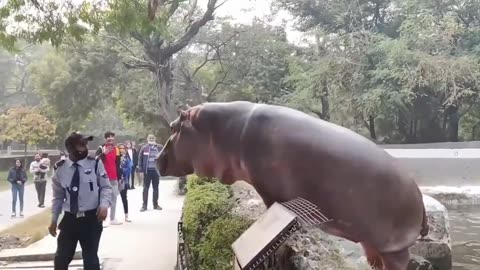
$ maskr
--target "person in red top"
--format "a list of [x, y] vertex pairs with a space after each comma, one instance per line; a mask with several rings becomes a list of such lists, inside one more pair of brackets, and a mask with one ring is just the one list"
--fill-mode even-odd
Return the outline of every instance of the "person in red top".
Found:
[[121, 176], [120, 161], [121, 156], [119, 149], [115, 145], [115, 133], [109, 131], [104, 134], [105, 144], [99, 146], [96, 152], [96, 159], [101, 159], [104, 165], [105, 169], [110, 181], [113, 191], [111, 204], [110, 215], [110, 225], [119, 225], [123, 223], [117, 221], [115, 217], [116, 211], [116, 206], [117, 198], [119, 194], [119, 177]]

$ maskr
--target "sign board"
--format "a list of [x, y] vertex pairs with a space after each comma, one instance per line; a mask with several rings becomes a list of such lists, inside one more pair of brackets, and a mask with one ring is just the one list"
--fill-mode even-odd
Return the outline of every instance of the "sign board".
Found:
[[271, 255], [274, 250], [279, 247], [280, 242], [284, 242], [287, 238], [286, 235], [290, 233], [297, 223], [297, 216], [285, 207], [275, 202], [267, 211], [231, 245], [237, 261], [235, 268], [240, 270], [249, 269], [255, 269], [256, 266]]

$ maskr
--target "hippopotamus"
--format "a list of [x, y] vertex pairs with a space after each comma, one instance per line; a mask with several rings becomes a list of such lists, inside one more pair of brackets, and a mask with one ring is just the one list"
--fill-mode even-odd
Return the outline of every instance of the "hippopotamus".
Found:
[[419, 238], [428, 234], [428, 224], [421, 192], [413, 177], [407, 173], [397, 160], [376, 144], [363, 136], [341, 126], [319, 119], [297, 110], [281, 106], [238, 101], [221, 103], [204, 103], [180, 112], [179, 117], [170, 124], [172, 134], [157, 158], [157, 166], [161, 175], [180, 177], [195, 173], [199, 176], [217, 178], [221, 183], [230, 185], [238, 181], [244, 181], [252, 185], [262, 198], [267, 207], [301, 197], [316, 205], [321, 212], [331, 220], [320, 228], [327, 233], [361, 244], [372, 267], [376, 269], [405, 270], [409, 262], [409, 248]]

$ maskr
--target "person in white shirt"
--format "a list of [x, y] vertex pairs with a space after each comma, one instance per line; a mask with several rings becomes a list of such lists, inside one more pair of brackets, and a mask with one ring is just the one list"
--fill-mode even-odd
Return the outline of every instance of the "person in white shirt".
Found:
[[34, 161], [31, 162], [29, 171], [33, 174], [34, 177], [33, 177], [36, 190], [38, 199], [38, 207], [43, 208], [45, 207], [44, 203], [46, 187], [46, 181], [45, 176], [46, 174], [49, 170], [49, 166], [46, 164], [41, 162], [41, 155], [37, 153], [34, 157]]

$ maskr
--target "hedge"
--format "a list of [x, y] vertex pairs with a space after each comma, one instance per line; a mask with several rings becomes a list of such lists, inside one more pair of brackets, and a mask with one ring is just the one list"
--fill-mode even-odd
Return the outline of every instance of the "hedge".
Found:
[[232, 197], [233, 193], [230, 187], [222, 184], [215, 179], [201, 178], [194, 175], [188, 177], [187, 186], [187, 192], [184, 205], [183, 214], [183, 220], [185, 236], [185, 240], [189, 251], [190, 263], [190, 268], [198, 270], [209, 270], [213, 269], [218, 270], [231, 270], [233, 265], [233, 253], [231, 250], [231, 244], [251, 225], [251, 221], [245, 219], [231, 214], [233, 208], [235, 203]]

